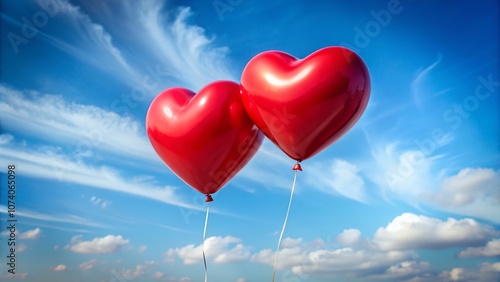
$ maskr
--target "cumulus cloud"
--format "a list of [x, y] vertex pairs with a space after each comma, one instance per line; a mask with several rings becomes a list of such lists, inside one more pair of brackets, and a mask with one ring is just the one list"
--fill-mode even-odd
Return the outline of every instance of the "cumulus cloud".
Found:
[[426, 262], [409, 261], [405, 261], [400, 263], [393, 265], [386, 269], [383, 273], [371, 275], [370, 278], [381, 280], [394, 280], [398, 281], [408, 279], [412, 279], [408, 281], [418, 281], [419, 276], [429, 276], [429, 274], [434, 274], [435, 272], [430, 263]]
[[24, 232], [20, 234], [19, 238], [23, 239], [27, 239], [32, 240], [37, 238], [41, 233], [41, 229], [39, 228], [34, 228], [36, 229], [29, 230]]
[[[214, 237], [210, 237], [205, 240], [205, 251], [207, 259], [213, 259], [214, 263], [221, 264], [233, 263], [242, 261], [250, 257], [250, 248], [241, 244], [241, 239], [230, 236], [223, 237], [215, 236]], [[201, 244], [197, 246], [191, 244], [181, 248], [170, 249], [165, 252], [165, 260], [168, 262], [174, 262], [176, 258], [180, 258], [185, 265], [195, 264], [202, 260], [202, 246]]]
[[374, 235], [373, 242], [382, 250], [426, 249], [439, 249], [462, 246], [467, 246], [481, 244], [500, 233], [488, 225], [479, 223], [472, 219], [468, 218], [457, 220], [453, 218], [449, 218], [445, 221], [434, 218], [407, 213], [404, 213], [396, 218], [385, 227], [379, 228]]
[[500, 239], [495, 239], [488, 242], [487, 243], [484, 247], [470, 247], [459, 253], [459, 257], [465, 258], [480, 257], [499, 257], [500, 255]]
[[335, 274], [349, 273], [352, 275], [365, 275], [378, 269], [390, 267], [393, 264], [409, 260], [415, 259], [417, 255], [409, 251], [393, 251], [383, 252], [367, 250], [358, 250], [351, 248], [341, 248], [330, 250], [318, 250], [309, 253], [306, 261], [297, 264], [292, 267], [293, 273], [304, 274], [311, 273], [328, 276]]
[[120, 235], [117, 236], [113, 235], [108, 235], [101, 238], [97, 237], [90, 241], [81, 241], [81, 235], [73, 237], [70, 244], [66, 246], [66, 248], [76, 253], [87, 254], [96, 254], [115, 253], [120, 251], [121, 249], [129, 244], [129, 240], [124, 238]]
[[485, 219], [496, 223], [500, 222], [500, 197], [500, 172], [491, 168], [475, 168], [465, 167], [453, 175], [449, 175], [445, 162], [445, 156], [432, 153], [438, 148], [451, 142], [453, 138], [443, 132], [441, 138], [430, 145], [421, 140], [417, 140], [413, 148], [407, 149], [398, 143], [374, 143], [371, 154], [371, 158], [363, 168], [363, 176], [367, 177], [378, 186], [383, 197], [390, 202], [395, 199], [405, 201], [417, 207], [428, 206], [441, 210], [457, 214]]
[[434, 280], [425, 280], [428, 281], [460, 282], [472, 282], [499, 281], [500, 277], [500, 262], [493, 263], [489, 263], [485, 262], [487, 263], [482, 263], [480, 269], [476, 270], [464, 268], [454, 268], [448, 271], [443, 271], [439, 276], [434, 278]]
[[355, 245], [360, 242], [361, 238], [361, 231], [357, 229], [345, 229], [343, 232], [336, 237], [336, 241], [340, 244], [349, 246], [350, 245]]
[[[428, 262], [420, 260], [417, 251], [421, 249], [434, 249], [455, 248], [463, 246], [469, 247], [460, 254], [461, 258], [482, 255], [498, 256], [498, 239], [492, 239], [500, 234], [493, 227], [467, 218], [458, 220], [453, 218], [443, 220], [410, 213], [404, 213], [394, 218], [387, 226], [379, 228], [371, 237], [363, 236], [359, 229], [345, 229], [332, 240], [325, 241], [320, 239], [306, 242], [301, 238], [285, 238], [280, 249], [276, 268], [290, 279], [307, 279], [314, 276], [329, 277], [335, 276], [360, 279], [364, 281], [381, 280], [417, 282], [444, 281], [454, 281], [449, 277], [458, 277], [466, 282], [465, 277], [476, 279], [470, 281], [484, 281], [480, 278], [495, 277], [494, 269], [500, 265], [492, 264], [484, 264], [480, 270], [457, 269], [443, 272], [436, 269]], [[271, 249], [262, 249], [251, 253], [251, 248], [242, 244], [240, 239], [229, 236], [224, 237], [211, 237], [207, 250], [207, 256], [212, 259], [217, 258], [232, 258], [231, 261], [249, 261], [270, 266], [274, 263], [275, 251]], [[167, 262], [172, 263], [179, 257], [186, 265], [201, 262], [201, 246], [189, 245], [181, 248], [170, 249], [164, 254]], [[480, 244], [485, 244], [484, 247], [475, 247]]]
[[[458, 220], [451, 218], [443, 220], [409, 213], [405, 213], [393, 219], [386, 227], [379, 228], [371, 238], [362, 239], [361, 231], [354, 229], [346, 229], [337, 236], [335, 240], [340, 246], [332, 242], [327, 243], [320, 240], [312, 244], [305, 243], [298, 239], [289, 240], [294, 243], [283, 247], [280, 251], [278, 263], [278, 269], [291, 269], [292, 274], [304, 279], [312, 275], [316, 275], [328, 277], [337, 275], [375, 280], [388, 280], [420, 282], [429, 281], [453, 281], [440, 279], [444, 274], [437, 271], [430, 263], [418, 260], [417, 249], [434, 249], [453, 248], [461, 246], [472, 246], [486, 242], [500, 233], [488, 225], [483, 224], [471, 219], [464, 219]], [[252, 255], [252, 261], [272, 265], [275, 252], [266, 248]], [[465, 250], [463, 255], [482, 254], [487, 250], [491, 254], [495, 253], [497, 240], [492, 240], [483, 248], [470, 248]], [[484, 274], [484, 269], [476, 273], [472, 270], [463, 270], [475, 277], [485, 277], [492, 274], [492, 265], [488, 273]], [[459, 270], [455, 270], [452, 274], [456, 275]]]
[[455, 175], [450, 176], [444, 179], [437, 191], [431, 191], [423, 194], [423, 198], [433, 204], [437, 205], [443, 209], [461, 214], [481, 217], [499, 223], [500, 219], [497, 215], [500, 214], [500, 185], [500, 172], [489, 168], [464, 168]]

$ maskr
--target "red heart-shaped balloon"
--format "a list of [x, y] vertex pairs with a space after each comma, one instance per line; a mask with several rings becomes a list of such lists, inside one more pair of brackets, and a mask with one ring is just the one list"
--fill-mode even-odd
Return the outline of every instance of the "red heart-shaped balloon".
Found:
[[337, 140], [349, 130], [361, 116], [368, 102], [370, 91], [370, 79], [367, 67], [359, 56], [348, 49], [341, 47], [326, 47], [315, 52], [304, 59], [300, 60], [286, 53], [275, 51], [263, 52], [250, 60], [243, 71], [241, 80], [242, 90], [242, 98], [246, 111], [262, 132], [291, 158], [300, 161], [307, 159], [318, 153]]
[[198, 94], [183, 88], [173, 88], [163, 91], [154, 99], [149, 108], [146, 119], [146, 127], [148, 136], [154, 149], [167, 166], [186, 183], [200, 192], [208, 195], [216, 192], [236, 174], [253, 156], [261, 145], [263, 136], [245, 112], [241, 99], [239, 85], [229, 81], [218, 81], [205, 86]]

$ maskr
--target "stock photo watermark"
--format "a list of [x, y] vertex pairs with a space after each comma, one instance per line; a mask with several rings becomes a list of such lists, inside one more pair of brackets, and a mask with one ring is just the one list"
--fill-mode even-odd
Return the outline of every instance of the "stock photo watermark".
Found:
[[40, 1], [40, 4], [41, 9], [31, 15], [31, 17], [21, 17], [21, 24], [19, 32], [10, 32], [6, 35], [15, 53], [19, 53], [19, 48], [21, 44], [26, 44], [40, 32], [39, 30], [47, 25], [49, 21], [49, 19], [55, 16], [59, 13], [61, 8], [57, 1], [49, 0]]
[[486, 76], [481, 75], [477, 78], [478, 82], [473, 94], [467, 96], [457, 103], [455, 103], [446, 109], [442, 114], [443, 121], [447, 127], [437, 127], [432, 130], [430, 136], [419, 140], [414, 141], [417, 148], [413, 153], [405, 155], [402, 159], [396, 171], [390, 171], [386, 172], [385, 177], [387, 184], [391, 187], [403, 182], [414, 174], [416, 169], [425, 164], [425, 156], [430, 156], [439, 148], [447, 144], [447, 135], [452, 131], [458, 130], [463, 124], [465, 120], [470, 118], [473, 112], [477, 111], [480, 107], [482, 103], [486, 101], [497, 91], [500, 86], [500, 80], [494, 80], [493, 73]]
[[224, 20], [224, 14], [229, 13], [227, 12], [232, 12], [236, 9], [234, 8], [238, 6], [244, 1], [242, 0], [214, 0], [212, 3], [214, 9], [221, 22], [222, 21]]
[[359, 54], [366, 48], [369, 46], [373, 39], [380, 35], [383, 29], [388, 27], [391, 22], [395, 16], [400, 14], [405, 9], [399, 0], [389, 0], [385, 8], [378, 11], [372, 10], [371, 9], [370, 13], [372, 20], [370, 20], [360, 27], [361, 26], [355, 26], [353, 29], [355, 33], [352, 42], [352, 44], [347, 42], [341, 42], [340, 45], [346, 47]]

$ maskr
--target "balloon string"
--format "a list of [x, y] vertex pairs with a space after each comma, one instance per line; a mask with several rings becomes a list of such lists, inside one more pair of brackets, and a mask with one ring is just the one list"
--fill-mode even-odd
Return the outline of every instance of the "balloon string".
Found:
[[294, 168], [295, 171], [293, 183], [287, 210], [285, 218], [279, 238], [276, 253], [274, 258], [274, 262], [272, 276], [272, 282], [276, 281], [275, 280], [275, 275], [276, 271], [278, 254], [280, 249], [282, 239], [287, 223], [291, 206], [292, 200], [294, 193], [298, 171], [302, 169], [296, 169], [296, 167], [300, 168], [299, 162], [298, 161], [296, 165]]
[[208, 222], [209, 212], [209, 203], [207, 202], [206, 216], [205, 221], [203, 233], [202, 242], [202, 249], [204, 265], [204, 281], [207, 282], [208, 280], [207, 264], [205, 252], [205, 243], [206, 231]]

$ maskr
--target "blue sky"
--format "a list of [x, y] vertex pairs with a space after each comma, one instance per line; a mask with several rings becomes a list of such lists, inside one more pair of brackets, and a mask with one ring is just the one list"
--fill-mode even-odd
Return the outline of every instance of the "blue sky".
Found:
[[[350, 132], [323, 152], [304, 162], [279, 258], [277, 280], [286, 281], [498, 281], [500, 274], [500, 166], [500, 136], [499, 3], [487, 0], [477, 4], [470, 1], [358, 1], [355, 5], [347, 1], [227, 1], [88, 1], [44, 0], [36, 1], [1, 1], [0, 113], [1, 227], [7, 221], [6, 182], [7, 164], [15, 164], [17, 176], [16, 212], [17, 222], [16, 275], [8, 275], [6, 261], [8, 230], [2, 227], [0, 277], [7, 281], [202, 281], [203, 273], [200, 248], [205, 206], [204, 197], [186, 185], [165, 167], [153, 151], [145, 132], [145, 117], [150, 102], [161, 90], [178, 85], [196, 91], [213, 80], [228, 79], [238, 82], [245, 64], [261, 51], [280, 50], [301, 58], [325, 46], [346, 46], [357, 52], [367, 64], [372, 78], [372, 93], [366, 112]], [[254, 282], [271, 281], [272, 261], [292, 182], [294, 162], [267, 140], [252, 161], [216, 195], [206, 236], [210, 281]]]

